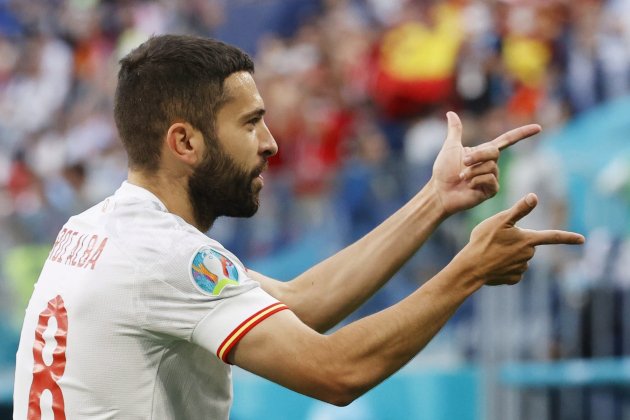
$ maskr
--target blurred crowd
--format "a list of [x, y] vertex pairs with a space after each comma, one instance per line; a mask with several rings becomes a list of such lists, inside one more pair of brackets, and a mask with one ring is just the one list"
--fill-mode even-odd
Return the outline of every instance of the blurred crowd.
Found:
[[[433, 160], [446, 134], [445, 111], [456, 110], [463, 121], [465, 145], [476, 145], [524, 123], [539, 122], [547, 133], [598, 105], [630, 93], [630, 0], [358, 0], [286, 1], [206, 0], [149, 1], [132, 0], [0, 0], [0, 287], [0, 308], [15, 307], [17, 327], [36, 274], [64, 220], [112, 193], [126, 177], [126, 160], [112, 120], [112, 101], [119, 58], [153, 34], [172, 32], [214, 36], [247, 33], [247, 25], [230, 26], [236, 10], [239, 21], [262, 19], [258, 7], [277, 5], [277, 19], [268, 19], [264, 34], [255, 34], [256, 79], [268, 111], [266, 120], [281, 149], [273, 160], [266, 185], [260, 214], [251, 220], [221, 220], [210, 233], [247, 262], [271, 257], [323, 232], [330, 236], [330, 247], [337, 247], [359, 238], [417, 192], [430, 177]], [[538, 137], [520, 143], [505, 151], [501, 161], [502, 193], [482, 206], [448, 220], [412, 262], [363, 311], [373, 311], [400, 298], [445, 265], [466, 241], [471, 227], [479, 220], [503, 208], [528, 191], [537, 192], [541, 205], [524, 224], [534, 228], [564, 228], [567, 224], [567, 175], [552, 155], [541, 152]], [[559, 251], [538, 257], [539, 271], [553, 277], [586, 256]], [[465, 306], [457, 317], [467, 319], [474, 311], [474, 306]]]

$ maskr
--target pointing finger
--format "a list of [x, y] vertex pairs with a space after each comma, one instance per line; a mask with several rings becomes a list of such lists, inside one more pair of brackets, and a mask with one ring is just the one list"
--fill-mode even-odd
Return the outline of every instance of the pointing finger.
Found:
[[532, 124], [524, 126], [508, 131], [490, 142], [492, 144], [499, 148], [500, 151], [524, 139], [532, 136], [539, 133], [542, 129], [540, 125], [536, 124]]
[[559, 230], [543, 230], [539, 231], [533, 230], [524, 230], [532, 238], [532, 244], [537, 246], [540, 245], [563, 244], [575, 245], [585, 243], [585, 238], [581, 234]]
[[462, 129], [462, 125], [461, 121], [458, 116], [455, 112], [450, 111], [447, 112], [448, 128], [447, 136], [445, 142], [458, 145], [461, 145]]
[[537, 204], [537, 197], [534, 193], [529, 193], [524, 197], [514, 204], [511, 208], [507, 210], [508, 224], [514, 225], [518, 221], [528, 214], [533, 210]]

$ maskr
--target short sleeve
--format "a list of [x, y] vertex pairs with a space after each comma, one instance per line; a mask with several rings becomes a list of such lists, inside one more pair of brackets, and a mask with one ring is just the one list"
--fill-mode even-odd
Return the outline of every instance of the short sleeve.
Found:
[[143, 270], [137, 281], [135, 300], [142, 326], [146, 331], [162, 337], [186, 340], [201, 346], [225, 362], [229, 352], [245, 334], [269, 316], [288, 307], [261, 289], [260, 284], [251, 278], [240, 261], [217, 243], [213, 241], [192, 247], [182, 246], [170, 249], [157, 258], [151, 270]]
[[230, 351], [250, 330], [271, 315], [287, 308], [285, 304], [279, 302], [258, 287], [223, 301], [212, 310], [196, 327], [193, 334], [192, 341], [215, 354], [226, 363]]

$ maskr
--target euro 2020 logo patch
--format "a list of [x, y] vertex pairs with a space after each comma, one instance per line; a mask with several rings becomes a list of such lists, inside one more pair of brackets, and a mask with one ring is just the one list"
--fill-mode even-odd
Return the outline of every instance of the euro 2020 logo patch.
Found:
[[204, 292], [217, 296], [228, 285], [238, 285], [239, 275], [237, 268], [233, 262], [225, 256], [209, 247], [204, 247], [197, 252], [192, 261], [191, 270], [191, 274], [195, 284]]

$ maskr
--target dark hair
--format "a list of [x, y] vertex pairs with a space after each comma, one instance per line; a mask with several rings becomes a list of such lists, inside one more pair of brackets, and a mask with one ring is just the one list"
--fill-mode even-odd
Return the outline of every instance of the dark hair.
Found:
[[254, 63], [246, 53], [235, 47], [216, 40], [186, 35], [162, 35], [152, 37], [127, 55], [121, 60], [115, 99], [114, 116], [121, 140], [128, 154], [130, 168], [154, 171], [158, 169], [162, 142], [170, 125], [178, 120], [186, 121], [206, 136], [214, 134], [214, 125], [217, 112], [227, 99], [224, 93], [224, 80], [233, 73], [243, 71], [254, 73]]

